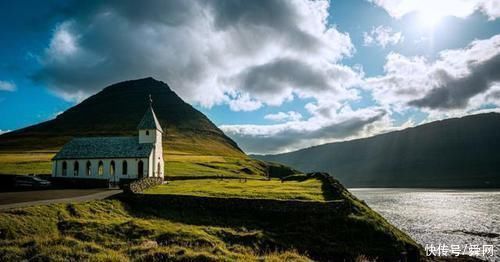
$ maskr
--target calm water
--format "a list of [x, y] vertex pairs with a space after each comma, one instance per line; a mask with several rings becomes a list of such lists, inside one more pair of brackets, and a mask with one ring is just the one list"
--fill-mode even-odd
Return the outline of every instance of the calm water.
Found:
[[493, 261], [500, 261], [500, 190], [445, 190], [423, 189], [395, 189], [391, 188], [379, 189], [351, 188], [350, 191], [359, 198], [366, 201], [368, 205], [381, 214], [393, 224], [406, 232], [423, 246], [432, 244], [436, 246], [440, 244], [451, 245], [459, 245], [462, 250], [467, 246], [469, 251], [470, 245], [479, 245], [481, 249], [485, 245], [494, 245], [495, 257], [479, 257]]

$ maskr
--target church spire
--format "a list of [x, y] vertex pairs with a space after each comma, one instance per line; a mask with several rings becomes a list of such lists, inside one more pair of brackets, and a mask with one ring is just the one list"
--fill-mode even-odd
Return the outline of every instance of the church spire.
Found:
[[152, 99], [150, 94], [149, 97], [149, 106], [142, 119], [137, 127], [137, 129], [141, 130], [148, 129], [156, 129], [161, 132], [163, 132], [152, 106]]

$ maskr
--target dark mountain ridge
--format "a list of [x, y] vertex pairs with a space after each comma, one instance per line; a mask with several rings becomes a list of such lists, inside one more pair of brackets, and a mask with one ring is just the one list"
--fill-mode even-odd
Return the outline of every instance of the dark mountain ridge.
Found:
[[238, 154], [242, 153], [235, 142], [228, 137], [203, 114], [185, 102], [171, 90], [167, 84], [149, 77], [140, 79], [121, 82], [109, 86], [62, 113], [54, 119], [8, 133], [0, 135], [0, 150], [19, 149], [51, 149], [60, 147], [72, 137], [77, 136], [101, 136], [124, 135], [136, 135], [136, 127], [147, 108], [149, 103], [149, 94], [153, 100], [153, 106], [160, 123], [165, 131], [164, 141], [173, 143], [177, 142], [188, 143], [190, 139], [199, 138], [218, 143], [218, 147], [225, 151]]
[[500, 114], [496, 113], [481, 114], [432, 122], [415, 127], [366, 138], [349, 141], [325, 144], [288, 153], [274, 155], [254, 156], [259, 159], [282, 163], [304, 171], [321, 171], [330, 172], [344, 184], [350, 187], [500, 187]]

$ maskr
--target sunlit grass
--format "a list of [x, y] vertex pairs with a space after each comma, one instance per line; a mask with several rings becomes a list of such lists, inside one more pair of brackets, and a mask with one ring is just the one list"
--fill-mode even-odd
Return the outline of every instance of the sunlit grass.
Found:
[[[299, 254], [292, 248], [275, 252], [260, 250], [257, 243], [268, 241], [268, 236], [260, 229], [249, 229], [237, 227], [226, 227], [203, 225], [191, 225], [166, 219], [146, 217], [132, 213], [120, 202], [116, 201], [97, 201], [79, 204], [62, 204], [31, 207], [0, 212], [0, 229], [2, 233], [0, 240], [0, 260], [7, 261], [35, 260], [40, 261], [119, 261], [136, 260], [149, 261], [153, 260], [162, 261], [256, 261], [261, 260], [282, 261], [291, 259], [295, 261], [310, 261], [307, 257]], [[242, 238], [250, 242], [244, 246], [236, 240]]]
[[314, 179], [310, 179], [301, 182], [293, 181], [280, 182], [279, 180], [251, 180], [235, 179], [217, 180], [211, 179], [209, 180], [190, 180], [170, 181], [169, 183], [147, 190], [146, 194], [163, 194], [186, 195], [217, 197], [230, 197], [253, 198], [276, 199], [290, 199], [307, 200], [324, 201], [325, 199], [321, 186], [321, 181]]
[[51, 158], [56, 154], [53, 152], [33, 152], [0, 152], [0, 174], [50, 174], [52, 165], [51, 164]]

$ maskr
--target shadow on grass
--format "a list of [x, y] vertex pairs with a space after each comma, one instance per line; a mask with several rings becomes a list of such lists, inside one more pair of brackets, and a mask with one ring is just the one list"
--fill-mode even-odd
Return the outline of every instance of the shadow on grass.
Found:
[[[351, 261], [361, 254], [370, 257], [377, 257], [385, 261], [395, 261], [403, 259], [407, 261], [418, 261], [418, 254], [407, 254], [407, 244], [397, 240], [388, 228], [383, 228], [383, 225], [376, 225], [362, 217], [355, 217], [348, 211], [307, 213], [303, 212], [278, 212], [274, 210], [246, 211], [244, 207], [235, 209], [235, 211], [200, 207], [196, 208], [179, 205], [170, 206], [133, 201], [129, 201], [127, 197], [121, 196], [121, 201], [125, 203], [127, 212], [132, 216], [140, 218], [163, 219], [184, 224], [208, 227], [233, 228], [239, 231], [257, 231], [262, 233], [258, 235], [233, 235], [225, 233], [221, 238], [233, 244], [253, 245], [256, 250], [267, 250], [278, 251], [294, 249], [300, 253], [306, 254], [313, 259], [322, 261], [330, 259]], [[335, 193], [325, 188], [325, 199], [338, 198]]]

